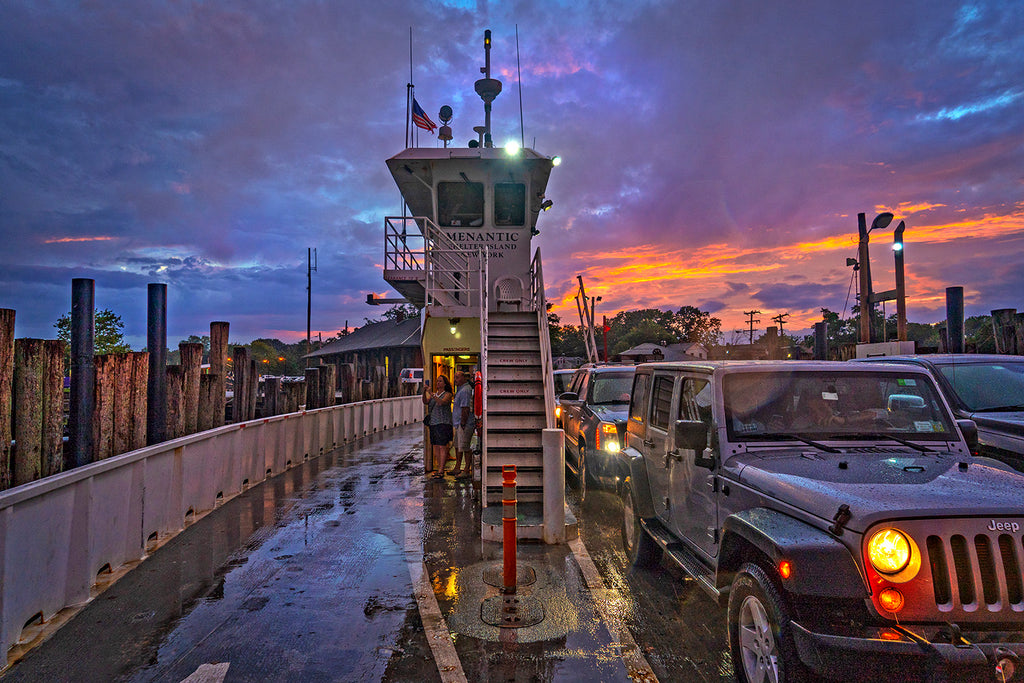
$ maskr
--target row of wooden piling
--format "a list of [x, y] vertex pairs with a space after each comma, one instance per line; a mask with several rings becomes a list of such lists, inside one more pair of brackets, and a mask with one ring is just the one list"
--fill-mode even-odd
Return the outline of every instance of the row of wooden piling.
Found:
[[[64, 367], [67, 344], [59, 340], [14, 339], [15, 310], [0, 308], [0, 491], [75, 467], [76, 463], [64, 441], [65, 396]], [[181, 364], [166, 366], [166, 440], [225, 425], [226, 392], [229, 360], [234, 368], [234, 394], [231, 406], [233, 423], [292, 412], [303, 408], [334, 406], [337, 381], [335, 366], [314, 367], [307, 374], [308, 380], [290, 381], [270, 377], [266, 383], [262, 408], [257, 412], [258, 368], [245, 346], [235, 346], [228, 358], [228, 322], [212, 322], [210, 328], [209, 370], [202, 371], [203, 345], [196, 343], [179, 343]], [[147, 446], [149, 352], [94, 355], [95, 377], [91, 431], [92, 441], [89, 463]]]

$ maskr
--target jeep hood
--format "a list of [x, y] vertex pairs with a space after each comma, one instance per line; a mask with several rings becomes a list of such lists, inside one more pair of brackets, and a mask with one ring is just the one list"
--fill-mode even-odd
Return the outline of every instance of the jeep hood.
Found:
[[[738, 480], [771, 498], [796, 507], [823, 519], [832, 520], [841, 505], [848, 504], [852, 517], [845, 527], [861, 533], [878, 520], [901, 518], [1020, 515], [1024, 498], [1024, 475], [1011, 471], [1007, 466], [986, 458], [967, 458], [938, 453], [894, 452], [875, 454], [809, 452], [805, 449], [741, 453], [728, 461], [725, 467], [738, 475]], [[960, 461], [969, 463], [965, 470], [959, 466]]]

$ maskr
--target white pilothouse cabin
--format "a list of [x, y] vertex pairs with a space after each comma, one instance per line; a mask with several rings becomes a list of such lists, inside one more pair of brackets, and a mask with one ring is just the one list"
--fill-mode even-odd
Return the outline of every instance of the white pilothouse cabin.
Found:
[[[544, 197], [549, 176], [557, 160], [528, 149], [493, 148], [490, 131], [490, 104], [501, 90], [501, 82], [490, 78], [490, 31], [485, 34], [486, 65], [474, 87], [485, 104], [485, 125], [473, 128], [478, 137], [463, 148], [446, 146], [452, 131], [444, 124], [439, 132], [444, 148], [408, 148], [386, 161], [403, 198], [409, 217], [386, 217], [384, 279], [408, 301], [420, 308], [425, 379], [461, 370], [482, 372], [484, 404], [480, 464], [483, 539], [497, 541], [501, 535], [502, 466], [516, 464], [521, 538], [549, 538], [552, 524], [557, 520], [556, 538], [564, 537], [564, 453], [549, 447], [547, 469], [542, 446], [543, 429], [553, 428], [554, 390], [540, 252], [531, 250], [538, 217], [552, 203]], [[446, 125], [452, 114], [446, 106], [440, 115]], [[541, 520], [541, 509], [558, 510]], [[569, 533], [576, 533], [570, 516]]]

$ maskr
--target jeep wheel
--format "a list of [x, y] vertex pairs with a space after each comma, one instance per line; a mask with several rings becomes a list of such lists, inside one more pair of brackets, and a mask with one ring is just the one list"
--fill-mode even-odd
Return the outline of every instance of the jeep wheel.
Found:
[[728, 602], [728, 627], [731, 656], [736, 678], [741, 683], [782, 682], [789, 683], [806, 680], [805, 671], [798, 659], [792, 635], [789, 608], [779, 590], [760, 566], [746, 563], [741, 569], [733, 583]]
[[576, 474], [577, 480], [577, 487], [580, 504], [584, 502], [586, 498], [588, 487], [587, 461], [586, 454], [586, 447], [584, 443], [580, 441], [577, 460], [577, 470]]
[[623, 546], [631, 565], [638, 567], [652, 567], [660, 561], [660, 548], [644, 529], [639, 515], [636, 510], [630, 483], [626, 481], [622, 486], [623, 518], [621, 531]]

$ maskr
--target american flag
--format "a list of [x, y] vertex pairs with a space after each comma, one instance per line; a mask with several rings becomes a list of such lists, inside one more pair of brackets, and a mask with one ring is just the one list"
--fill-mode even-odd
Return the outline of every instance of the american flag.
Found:
[[414, 97], [413, 102], [412, 117], [413, 123], [418, 127], [432, 132], [438, 127], [426, 114]]

